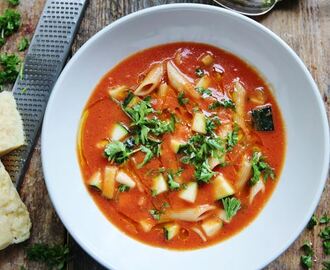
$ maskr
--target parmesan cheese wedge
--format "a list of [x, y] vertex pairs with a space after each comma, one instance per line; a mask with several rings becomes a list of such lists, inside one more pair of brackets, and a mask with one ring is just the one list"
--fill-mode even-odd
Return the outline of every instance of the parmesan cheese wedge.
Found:
[[17, 109], [15, 100], [12, 93], [7, 91], [5, 91], [0, 93], [0, 157], [19, 147], [23, 145], [25, 141], [24, 137], [23, 124], [21, 117]]
[[9, 175], [0, 160], [0, 250], [4, 249], [11, 244], [14, 244], [22, 242], [29, 238], [30, 234], [31, 223], [30, 219], [29, 214], [26, 207], [20, 198], [11, 180]]

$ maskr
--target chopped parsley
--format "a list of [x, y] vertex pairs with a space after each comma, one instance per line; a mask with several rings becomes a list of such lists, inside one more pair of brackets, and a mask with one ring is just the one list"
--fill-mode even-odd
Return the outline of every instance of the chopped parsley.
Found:
[[231, 151], [237, 144], [238, 142], [238, 138], [239, 126], [235, 123], [234, 127], [232, 131], [228, 133], [226, 140], [226, 149], [227, 151]]
[[20, 4], [20, 0], [7, 0], [9, 3], [10, 4], [14, 6], [16, 6]]
[[206, 118], [206, 129], [207, 133], [213, 133], [217, 126], [221, 125], [221, 122], [218, 116], [217, 115], [213, 115], [213, 116]]
[[323, 250], [326, 255], [330, 255], [330, 241], [328, 240], [324, 240], [322, 246], [323, 244]]
[[197, 68], [195, 71], [195, 74], [199, 77], [203, 77], [204, 76], [204, 72], [201, 68]]
[[330, 221], [330, 217], [325, 214], [319, 219], [319, 223], [322, 224], [328, 224]]
[[113, 162], [118, 164], [122, 164], [123, 163], [128, 159], [130, 155], [134, 153], [136, 151], [131, 151], [127, 146], [127, 145], [122, 142], [118, 141], [113, 141], [109, 143], [108, 144], [105, 148], [104, 153], [108, 160], [108, 161]]
[[118, 188], [118, 191], [121, 192], [128, 192], [130, 189], [130, 187], [124, 184], [120, 184]]
[[0, 92], [3, 86], [3, 85], [7, 83], [11, 83], [15, 82], [16, 79], [20, 72], [22, 66], [20, 58], [16, 55], [14, 54], [9, 54], [3, 53], [5, 54], [0, 54]]
[[251, 179], [250, 180], [251, 185], [253, 185], [257, 183], [260, 179], [260, 178], [262, 175], [264, 179], [266, 182], [269, 177], [273, 179], [275, 178], [275, 175], [274, 170], [266, 161], [265, 163], [265, 159], [261, 152], [254, 152], [252, 158], [252, 170], [253, 174]]
[[6, 9], [2, 15], [0, 15], [0, 47], [5, 44], [6, 40], [7, 37], [11, 35], [16, 31], [17, 31], [21, 23], [21, 18], [20, 14], [16, 11], [11, 9]]
[[236, 215], [238, 211], [241, 207], [241, 205], [240, 200], [239, 200], [234, 197], [227, 197], [222, 199], [222, 203], [226, 214], [226, 218], [229, 220], [234, 216]]
[[145, 153], [145, 155], [144, 159], [141, 163], [137, 165], [137, 168], [141, 168], [153, 158], [154, 154], [152, 150], [144, 146], [141, 146], [141, 151]]
[[212, 134], [208, 135], [195, 134], [197, 135], [192, 136], [186, 144], [181, 146], [179, 150], [179, 153], [183, 154], [181, 161], [186, 164], [190, 164], [194, 166], [195, 170], [195, 177], [198, 182], [205, 183], [209, 183], [210, 180], [215, 173], [211, 170], [210, 166], [206, 160], [210, 157], [219, 157], [224, 151], [224, 147], [223, 142], [220, 137], [216, 137]]
[[204, 97], [207, 97], [212, 95], [212, 91], [209, 89], [202, 87], [196, 87], [195, 89], [198, 93]]
[[311, 269], [313, 265], [313, 258], [314, 252], [311, 243], [305, 242], [303, 246], [301, 248], [304, 253], [305, 254], [301, 256], [300, 261], [302, 266], [306, 269]]
[[20, 51], [24, 51], [28, 48], [29, 44], [29, 40], [25, 37], [23, 37], [20, 41], [18, 45], [18, 50]]
[[180, 183], [176, 182], [175, 179], [176, 177], [180, 176], [183, 170], [183, 169], [180, 168], [177, 172], [173, 172], [172, 170], [167, 171], [167, 180], [169, 188], [171, 191], [176, 190], [178, 190], [180, 187]]
[[180, 91], [182, 92], [179, 92], [178, 97], [178, 101], [179, 105], [183, 106], [184, 105], [188, 103], [189, 101], [189, 99], [187, 98], [185, 98], [185, 96], [184, 92]]
[[318, 224], [318, 220], [316, 216], [313, 214], [313, 215], [309, 222], [307, 226], [308, 229], [313, 229], [315, 225], [316, 226]]
[[233, 109], [235, 109], [235, 103], [230, 99], [223, 99], [219, 101], [218, 100], [214, 102], [210, 105], [209, 104], [209, 109], [212, 110], [214, 110], [220, 107], [228, 108]]
[[64, 246], [60, 245], [55, 245], [51, 246], [46, 244], [34, 244], [34, 245], [28, 248], [27, 251], [27, 256], [29, 260], [38, 262], [42, 262], [46, 264], [49, 268], [50, 269], [56, 269], [60, 270], [65, 269], [65, 266], [69, 259], [69, 253], [70, 253], [69, 249], [65, 244]]

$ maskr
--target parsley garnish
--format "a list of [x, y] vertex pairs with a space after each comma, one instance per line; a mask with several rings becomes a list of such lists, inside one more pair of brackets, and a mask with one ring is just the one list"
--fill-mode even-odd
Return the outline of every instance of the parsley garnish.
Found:
[[20, 51], [24, 51], [28, 48], [29, 44], [29, 40], [25, 37], [23, 37], [20, 41], [18, 46], [18, 50]]
[[303, 251], [305, 255], [302, 255], [300, 260], [303, 267], [307, 269], [311, 269], [313, 264], [313, 260], [312, 258], [314, 254], [314, 252], [312, 248], [312, 244], [306, 242], [301, 248]]
[[28, 248], [27, 251], [27, 256], [29, 260], [38, 262], [42, 262], [46, 264], [49, 268], [50, 269], [56, 269], [60, 270], [64, 269], [66, 264], [69, 259], [69, 249], [65, 244], [64, 246], [60, 245], [55, 245], [51, 246], [46, 244], [34, 244], [34, 245]]
[[322, 224], [328, 224], [330, 221], [330, 217], [325, 214], [319, 219], [319, 223]]
[[204, 76], [204, 72], [201, 68], [197, 68], [195, 71], [195, 74], [199, 77], [203, 77]]
[[7, 0], [9, 3], [10, 4], [14, 6], [16, 6], [20, 4], [20, 0]]
[[212, 91], [209, 89], [202, 87], [196, 87], [195, 89], [198, 93], [204, 97], [207, 97], [212, 95]]
[[187, 98], [185, 98], [185, 96], [184, 92], [179, 92], [178, 97], [178, 103], [182, 106], [188, 103], [189, 101], [189, 99]]
[[10, 9], [6, 9], [3, 14], [4, 15], [0, 15], [0, 47], [5, 44], [6, 40], [6, 36], [7, 37], [11, 35], [16, 31], [17, 31], [21, 23], [21, 17], [19, 13], [14, 10]]
[[269, 164], [265, 162], [265, 158], [263, 157], [261, 152], [255, 152], [253, 153], [252, 162], [252, 167], [253, 175], [250, 181], [251, 185], [252, 185], [256, 184], [259, 180], [262, 175], [264, 179], [266, 182], [267, 180], [270, 176], [273, 180], [275, 177], [274, 169], [269, 165]]
[[209, 133], [213, 133], [217, 126], [218, 126], [222, 123], [221, 122], [218, 116], [217, 115], [213, 115], [213, 116], [207, 118], [206, 121], [206, 131]]
[[11, 83], [15, 82], [16, 79], [20, 72], [21, 66], [22, 66], [20, 58], [17, 55], [13, 54], [0, 54], [0, 92], [1, 90], [3, 85], [7, 83]]
[[145, 156], [143, 162], [137, 165], [138, 170], [140, 168], [141, 168], [153, 158], [154, 154], [152, 150], [144, 146], [141, 146], [141, 151], [145, 153]]
[[307, 226], [308, 229], [313, 229], [318, 223], [317, 217], [313, 214], [313, 215], [309, 222]]
[[205, 161], [200, 165], [202, 166], [197, 167], [195, 171], [195, 177], [197, 180], [198, 181], [202, 183], [209, 183], [211, 178], [216, 174], [216, 173], [212, 171], [208, 162], [209, 161]]
[[126, 192], [130, 190], [130, 187], [124, 184], [120, 184], [118, 188], [118, 191], [121, 192]]
[[175, 181], [175, 177], [176, 177], [180, 176], [183, 171], [184, 170], [180, 168], [177, 172], [173, 172], [172, 170], [167, 171], [167, 176], [169, 188], [171, 191], [176, 190], [178, 190], [180, 188], [180, 184], [179, 183]]
[[322, 263], [322, 264], [325, 268], [322, 270], [330, 270], [330, 261], [325, 261], [323, 262]]
[[209, 107], [210, 110], [214, 110], [220, 107], [235, 109], [235, 103], [230, 99], [221, 99], [223, 100], [213, 102]]
[[114, 142], [110, 142], [106, 147], [104, 151], [105, 156], [107, 157], [108, 161], [118, 163], [116, 164], [121, 164], [127, 160], [131, 154], [135, 153], [137, 151], [131, 151], [128, 147], [127, 145], [122, 142], [118, 141], [112, 141]]
[[238, 138], [239, 126], [235, 123], [232, 131], [228, 133], [226, 140], [227, 144], [226, 145], [226, 149], [227, 151], [231, 151], [234, 147], [235, 146], [236, 146], [238, 142]]
[[330, 242], [329, 240], [325, 240], [324, 242], [323, 240], [323, 250], [326, 255], [330, 255]]
[[226, 218], [229, 220], [234, 216], [236, 215], [238, 211], [241, 207], [241, 204], [239, 200], [234, 197], [225, 197], [227, 198], [223, 198], [222, 201], [226, 215]]

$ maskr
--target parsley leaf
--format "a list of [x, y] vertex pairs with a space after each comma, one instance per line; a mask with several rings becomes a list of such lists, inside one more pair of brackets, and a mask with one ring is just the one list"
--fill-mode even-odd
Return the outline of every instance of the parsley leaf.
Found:
[[130, 151], [126, 145], [122, 142], [118, 141], [114, 141], [109, 143], [108, 144], [104, 151], [105, 156], [107, 157], [108, 161], [118, 163], [116, 164], [121, 164], [126, 161], [131, 154], [135, 152], [134, 151]]
[[184, 92], [180, 91], [182, 92], [179, 92], [178, 97], [178, 103], [182, 106], [188, 103], [189, 101], [189, 99], [187, 98], [185, 98], [185, 96]]
[[5, 54], [0, 54], [0, 66], [1, 64], [0, 71], [0, 88], [2, 88], [3, 84], [16, 82], [15, 81], [20, 71], [21, 66], [22, 66], [20, 58], [17, 55], [13, 54], [7, 54], [3, 53]]
[[65, 244], [64, 246], [60, 245], [55, 245], [51, 246], [46, 244], [34, 244], [34, 245], [28, 248], [27, 251], [27, 256], [29, 260], [38, 262], [42, 262], [46, 264], [50, 269], [56, 269], [60, 270], [64, 269], [66, 264], [69, 259], [69, 249]]
[[207, 133], [213, 133], [217, 126], [218, 126], [222, 123], [221, 122], [218, 116], [217, 115], [213, 115], [213, 116], [206, 118], [206, 129]]
[[202, 166], [197, 167], [195, 171], [195, 178], [196, 178], [198, 182], [209, 183], [211, 178], [216, 174], [216, 173], [212, 171], [208, 162], [209, 161], [205, 161], [200, 165]]
[[152, 159], [154, 155], [152, 150], [151, 150], [148, 148], [144, 146], [141, 146], [141, 151], [145, 153], [146, 154], [142, 163], [138, 164], [137, 167], [139, 169], [141, 168]]
[[309, 222], [307, 226], [308, 229], [313, 229], [318, 223], [317, 217], [313, 214], [313, 215]]
[[4, 45], [7, 37], [11, 35], [16, 31], [17, 31], [21, 23], [21, 18], [20, 14], [16, 11], [11, 9], [6, 9], [3, 14], [4, 15], [0, 15], [0, 46]]
[[167, 171], [167, 176], [169, 188], [171, 191], [176, 190], [178, 190], [180, 187], [180, 183], [179, 183], [175, 181], [175, 177], [180, 176], [183, 170], [183, 169], [180, 168], [177, 172], [173, 172], [172, 170]]
[[20, 4], [20, 0], [7, 0], [9, 3], [10, 4], [14, 6], [16, 6]]
[[313, 248], [311, 243], [305, 242], [303, 246], [301, 247], [302, 251], [303, 249], [304, 255], [302, 255], [300, 259], [301, 263], [302, 266], [307, 269], [311, 269], [313, 265], [313, 260], [312, 258], [314, 254]]
[[325, 227], [320, 233], [319, 236], [324, 240], [330, 240], [330, 226]]
[[204, 72], [201, 68], [197, 68], [195, 71], [195, 74], [199, 77], [203, 77], [204, 76]]
[[204, 97], [207, 97], [212, 95], [212, 91], [209, 89], [207, 89], [203, 87], [196, 87], [195, 89], [198, 93]]
[[322, 224], [328, 224], [330, 221], [330, 217], [325, 214], [319, 219], [319, 223]]
[[121, 192], [128, 192], [130, 189], [130, 187], [124, 184], [120, 184], [118, 188], [118, 191]]
[[234, 197], [225, 197], [227, 198], [223, 198], [222, 201], [226, 215], [226, 218], [229, 220], [234, 216], [236, 215], [238, 211], [241, 207], [241, 204], [239, 200]]
[[324, 252], [326, 255], [330, 255], [330, 241], [329, 240], [325, 240], [324, 242], [323, 240], [323, 248]]
[[265, 162], [265, 158], [263, 157], [261, 152], [254, 152], [252, 158], [252, 167], [253, 175], [250, 181], [251, 185], [253, 185], [257, 183], [262, 175], [265, 181], [266, 181], [270, 176], [273, 180], [275, 177], [274, 169], [270, 167], [270, 165], [269, 164]]
[[20, 51], [24, 51], [28, 48], [29, 44], [29, 40], [25, 37], [23, 37], [20, 41], [18, 45], [18, 50]]
[[235, 103], [230, 99], [221, 99], [223, 100], [213, 102], [213, 103], [209, 105], [209, 109], [212, 110], [214, 110], [220, 107], [235, 109], [236, 107]]
[[226, 140], [227, 144], [227, 147], [226, 145], [227, 152], [232, 150], [237, 144], [238, 142], [238, 138], [239, 126], [235, 123], [234, 127], [232, 131], [228, 133]]

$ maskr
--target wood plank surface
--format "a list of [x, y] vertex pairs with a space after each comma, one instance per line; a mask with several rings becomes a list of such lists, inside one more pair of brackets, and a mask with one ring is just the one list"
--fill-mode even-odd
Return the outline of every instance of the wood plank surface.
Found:
[[[329, 115], [330, 115], [330, 30], [330, 0], [283, 0], [274, 11], [256, 20], [268, 27], [289, 44], [303, 60], [318, 85]], [[0, 270], [18, 270], [21, 265], [25, 266], [27, 270], [39, 270], [48, 269], [44, 265], [28, 262], [25, 256], [24, 248], [29, 244], [38, 242], [57, 243], [64, 243], [68, 241], [72, 250], [73, 258], [67, 268], [71, 270], [93, 270], [104, 269], [94, 261], [66, 234], [65, 229], [57, 217], [51, 205], [45, 188], [40, 159], [40, 143], [38, 143], [33, 156], [23, 185], [20, 192], [31, 214], [33, 225], [31, 239], [27, 242], [10, 248], [0, 252]], [[93, 35], [105, 26], [117, 19], [132, 12], [148, 7], [162, 4], [188, 2], [212, 4], [211, 0], [206, 1], [200, 0], [191, 1], [157, 0], [90, 0], [89, 4], [72, 49], [73, 54]], [[311, 241], [314, 245], [317, 261], [313, 269], [322, 269], [321, 262], [325, 259], [317, 229], [313, 231], [305, 230], [289, 249], [266, 268], [268, 270], [287, 270], [300, 269], [299, 262], [301, 252], [299, 248], [306, 240]], [[18, 7], [23, 17], [23, 26], [20, 31], [9, 39], [5, 47], [1, 48], [1, 52], [15, 50], [19, 38], [26, 35], [31, 37], [40, 14], [45, 0], [21, 0], [22, 4]], [[329, 203], [330, 195], [330, 183], [329, 178], [316, 213], [320, 215], [326, 212], [330, 213]], [[0, 0], [0, 13], [6, 6], [5, 0]]]

